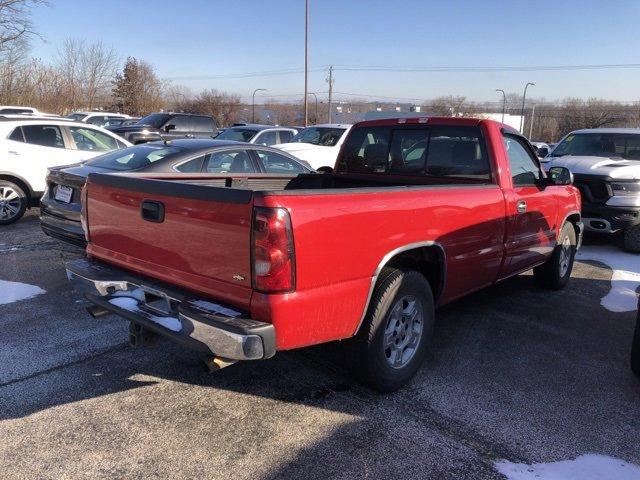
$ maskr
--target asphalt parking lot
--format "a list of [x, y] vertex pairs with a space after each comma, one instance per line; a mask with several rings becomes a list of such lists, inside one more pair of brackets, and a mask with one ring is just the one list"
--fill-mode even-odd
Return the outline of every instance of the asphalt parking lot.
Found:
[[[41, 234], [35, 210], [21, 221], [0, 231], [0, 280], [36, 285], [45, 291], [33, 297], [0, 305], [0, 462], [3, 478], [345, 478], [420, 478], [457, 479], [504, 478], [498, 465], [569, 461], [586, 454], [610, 457], [628, 472], [640, 463], [640, 381], [632, 375], [627, 365], [636, 311], [612, 311], [600, 303], [611, 291], [612, 269], [597, 263], [576, 262], [571, 283], [565, 291], [551, 293], [538, 288], [528, 273], [449, 305], [439, 311], [434, 355], [408, 388], [384, 397], [354, 383], [344, 372], [346, 360], [335, 345], [283, 353], [268, 361], [237, 364], [214, 374], [205, 374], [196, 356], [169, 343], [135, 349], [127, 345], [128, 324], [113, 316], [92, 320], [67, 283], [63, 263], [78, 256], [79, 252]], [[586, 248], [607, 249], [597, 241]]]

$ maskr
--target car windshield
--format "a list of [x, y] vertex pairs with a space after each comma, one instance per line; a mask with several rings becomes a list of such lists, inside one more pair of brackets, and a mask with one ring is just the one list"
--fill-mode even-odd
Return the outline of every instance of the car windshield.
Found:
[[562, 142], [558, 144], [551, 154], [553, 156], [563, 156], [567, 155], [580, 156], [592, 156], [640, 160], [640, 133], [636, 134], [632, 133], [607, 133], [592, 132], [588, 133], [577, 133], [568, 135]]
[[309, 143], [315, 145], [327, 146], [331, 147], [336, 145], [347, 128], [323, 127], [309, 127], [296, 134], [291, 140], [291, 142]]
[[229, 128], [220, 133], [216, 138], [216, 140], [227, 140], [243, 142], [248, 142], [257, 134], [257, 130], [253, 129], [239, 128]]
[[112, 152], [95, 158], [87, 162], [86, 165], [101, 168], [118, 171], [125, 171], [141, 169], [169, 156], [183, 152], [187, 149], [181, 147], [150, 144], [143, 144]]
[[136, 124], [141, 125], [145, 125], [150, 126], [154, 128], [160, 128], [169, 117], [168, 114], [159, 113], [155, 113], [144, 117], [139, 120]]
[[65, 118], [71, 119], [75, 121], [80, 121], [87, 115], [83, 113], [73, 113], [69, 115]]

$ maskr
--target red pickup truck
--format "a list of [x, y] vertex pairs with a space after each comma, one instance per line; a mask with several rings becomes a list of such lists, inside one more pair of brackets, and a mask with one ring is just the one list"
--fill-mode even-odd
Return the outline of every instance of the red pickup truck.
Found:
[[580, 197], [568, 170], [560, 167], [544, 173], [530, 144], [512, 128], [492, 121], [454, 118], [423, 118], [367, 121], [356, 124], [345, 141], [332, 173], [292, 176], [256, 175], [90, 174], [85, 188], [83, 222], [88, 243], [87, 258], [67, 264], [67, 274], [92, 304], [90, 311], [95, 317], [111, 312], [131, 320], [134, 343], [152, 331], [209, 355], [214, 364], [225, 365], [234, 361], [271, 358], [277, 351], [344, 339], [353, 353], [351, 357], [361, 379], [380, 391], [391, 391], [405, 384], [416, 372], [430, 348], [435, 307], [534, 267], [535, 278], [544, 286], [560, 290], [568, 281], [583, 229], [580, 214]]

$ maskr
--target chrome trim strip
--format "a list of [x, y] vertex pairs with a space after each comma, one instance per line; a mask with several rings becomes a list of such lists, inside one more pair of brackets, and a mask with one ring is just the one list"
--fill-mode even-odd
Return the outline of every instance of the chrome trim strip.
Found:
[[[395, 256], [400, 253], [418, 248], [425, 247], [436, 246], [441, 250], [444, 262], [443, 266], [444, 270], [444, 274], [443, 278], [446, 279], [446, 253], [443, 247], [439, 242], [431, 241], [423, 241], [419, 242], [416, 242], [399, 247], [387, 253], [383, 258], [376, 269], [372, 277], [365, 305], [361, 318], [353, 335], [357, 334], [366, 316], [379, 274], [386, 264]], [[444, 290], [445, 281], [443, 281], [441, 287], [440, 296]], [[438, 298], [433, 299], [437, 303]]]

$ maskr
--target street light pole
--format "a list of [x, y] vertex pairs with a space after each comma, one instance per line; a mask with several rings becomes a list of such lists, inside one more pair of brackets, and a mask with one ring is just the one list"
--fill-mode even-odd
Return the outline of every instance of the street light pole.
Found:
[[523, 96], [522, 106], [521, 110], [520, 129], [520, 133], [523, 133], [524, 121], [524, 112], [526, 96], [528, 86], [535, 86], [535, 83], [531, 82], [527, 82], [525, 86]]
[[504, 124], [505, 115], [506, 101], [506, 95], [504, 90], [500, 89], [496, 89], [495, 91], [497, 92], [501, 92], [503, 96], [502, 111], [502, 123]]
[[309, 18], [308, 11], [308, 0], [305, 0], [305, 27], [304, 50], [304, 126], [306, 127], [308, 124], [308, 22]]
[[529, 138], [530, 141], [532, 137], [532, 135], [534, 122], [536, 105], [534, 104], [532, 109], [530, 125]]
[[255, 123], [255, 96], [256, 92], [261, 91], [267, 91], [267, 89], [262, 88], [258, 88], [253, 91], [252, 98], [252, 123]]
[[318, 98], [315, 92], [308, 92], [308, 95], [313, 95], [315, 99], [315, 123], [317, 123], [318, 117]]

